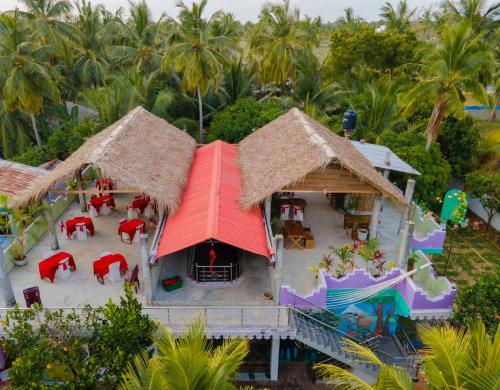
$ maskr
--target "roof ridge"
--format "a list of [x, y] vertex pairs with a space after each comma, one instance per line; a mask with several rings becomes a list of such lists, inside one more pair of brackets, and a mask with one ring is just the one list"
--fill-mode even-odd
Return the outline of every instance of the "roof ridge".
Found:
[[292, 108], [292, 113], [300, 120], [307, 135], [307, 139], [313, 144], [319, 146], [325, 153], [328, 158], [332, 159], [338, 157], [337, 155], [325, 139], [308, 123], [307, 119], [303, 113], [303, 112], [296, 108]]
[[222, 142], [213, 142], [214, 155], [211, 173], [211, 179], [209, 192], [208, 213], [207, 233], [209, 238], [213, 238], [217, 237], [218, 231], [219, 207], [219, 202], [221, 182], [222, 166]]

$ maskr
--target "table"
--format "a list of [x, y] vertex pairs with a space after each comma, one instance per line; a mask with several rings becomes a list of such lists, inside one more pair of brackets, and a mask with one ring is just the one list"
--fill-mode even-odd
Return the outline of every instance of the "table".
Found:
[[131, 219], [121, 224], [118, 229], [118, 234], [121, 236], [122, 233], [126, 233], [129, 235], [131, 244], [133, 240], [137, 229], [137, 228], [141, 228], [142, 233], [145, 233], [145, 224], [143, 220], [139, 219]]
[[100, 190], [112, 190], [113, 188], [113, 183], [111, 179], [106, 178], [102, 178], [97, 180], [96, 181], [96, 187]]
[[371, 219], [371, 215], [359, 215], [345, 214], [344, 217], [344, 229], [353, 228], [354, 223], [358, 223], [358, 227], [367, 228], [369, 227]]
[[303, 241], [305, 238], [305, 233], [301, 221], [290, 221], [286, 220], [285, 223], [285, 229], [287, 237], [290, 241], [286, 247], [287, 250], [295, 246], [296, 247], [302, 250], [304, 249]]
[[75, 217], [66, 221], [66, 229], [67, 237], [70, 238], [72, 234], [76, 231], [76, 225], [79, 223], [83, 223], [86, 225], [87, 229], [90, 233], [93, 236], [95, 232], [94, 226], [91, 218], [82, 216], [78, 217]]
[[102, 284], [103, 282], [103, 277], [109, 273], [109, 266], [113, 263], [119, 261], [120, 263], [120, 270], [124, 272], [128, 271], [128, 265], [126, 260], [123, 255], [119, 254], [112, 254], [101, 257], [93, 262], [93, 270], [94, 274]]
[[90, 199], [89, 202], [96, 210], [98, 214], [99, 214], [101, 207], [106, 203], [108, 207], [115, 208], [116, 206], [114, 199], [111, 195], [104, 195], [102, 196], [98, 196]]
[[132, 208], [139, 209], [141, 214], [145, 213], [144, 212], [144, 211], [150, 202], [150, 198], [146, 196], [145, 197], [141, 197], [137, 198], [132, 201]]
[[55, 274], [58, 268], [61, 261], [68, 259], [68, 262], [70, 269], [72, 272], [76, 270], [76, 267], [73, 256], [67, 252], [61, 251], [46, 259], [42, 261], [38, 264], [40, 277], [42, 279], [49, 278], [52, 283], [54, 280]]

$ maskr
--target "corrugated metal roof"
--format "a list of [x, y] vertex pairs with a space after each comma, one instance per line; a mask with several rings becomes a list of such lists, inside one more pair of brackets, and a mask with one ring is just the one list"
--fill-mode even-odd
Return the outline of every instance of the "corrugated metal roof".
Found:
[[239, 203], [242, 184], [242, 179], [237, 161], [238, 153], [237, 145], [231, 145], [218, 140], [199, 149], [195, 152], [187, 184], [181, 199], [181, 203], [175, 214], [168, 218], [160, 240], [157, 257], [164, 256], [208, 240], [213, 239], [268, 258], [270, 254], [267, 245], [261, 209], [256, 207], [250, 211], [243, 211]]
[[18, 196], [30, 188], [37, 179], [48, 174], [48, 171], [43, 169], [0, 159], [0, 193], [9, 196]]
[[[358, 151], [364, 155], [372, 164], [375, 168], [386, 169], [416, 175], [420, 175], [420, 172], [412, 167], [400, 158], [386, 146], [356, 141], [351, 141]], [[389, 158], [389, 165], [386, 164], [387, 155]]]

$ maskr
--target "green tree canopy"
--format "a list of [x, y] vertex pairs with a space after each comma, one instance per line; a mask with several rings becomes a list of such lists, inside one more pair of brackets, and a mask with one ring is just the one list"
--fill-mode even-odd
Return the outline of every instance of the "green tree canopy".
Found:
[[490, 227], [492, 219], [500, 210], [500, 172], [498, 171], [491, 173], [477, 170], [471, 173], [466, 176], [466, 190], [471, 197], [477, 197], [488, 214], [487, 226]]
[[259, 102], [252, 98], [239, 99], [234, 105], [229, 106], [220, 113], [215, 114], [210, 126], [208, 138], [210, 142], [217, 139], [220, 139], [230, 143], [237, 143], [253, 131], [262, 127], [274, 119], [283, 114], [281, 107], [278, 101], [274, 100]]

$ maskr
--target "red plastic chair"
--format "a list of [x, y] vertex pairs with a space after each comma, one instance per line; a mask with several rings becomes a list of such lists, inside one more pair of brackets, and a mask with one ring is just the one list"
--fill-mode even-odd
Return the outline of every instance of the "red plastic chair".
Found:
[[29, 309], [33, 304], [37, 303], [41, 305], [42, 304], [40, 294], [39, 287], [37, 286], [33, 286], [35, 287], [28, 288], [23, 290], [23, 294], [26, 302], [26, 305]]
[[139, 268], [137, 264], [133, 269], [132, 271], [127, 271], [126, 276], [125, 274], [124, 280], [126, 283], [130, 283], [134, 288], [135, 292], [137, 293], [140, 286], [139, 277], [138, 279]]

